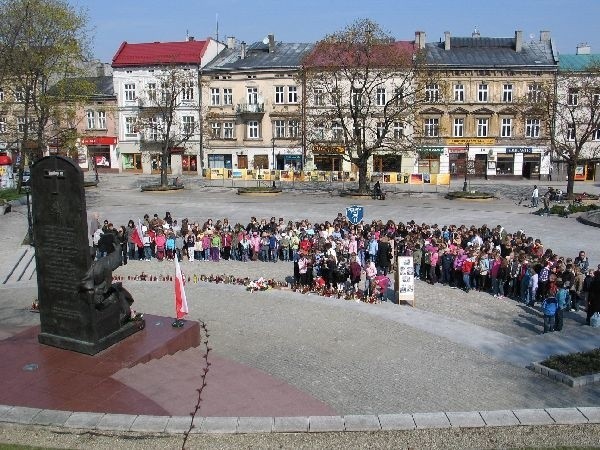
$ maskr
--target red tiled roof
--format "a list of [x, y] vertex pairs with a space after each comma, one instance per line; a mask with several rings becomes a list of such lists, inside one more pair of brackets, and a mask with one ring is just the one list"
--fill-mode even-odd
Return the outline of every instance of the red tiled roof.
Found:
[[143, 43], [133, 44], [123, 42], [113, 58], [112, 63], [113, 67], [143, 66], [150, 65], [173, 64], [198, 64], [204, 54], [210, 40], [210, 37], [205, 40], [200, 41], [166, 42]]

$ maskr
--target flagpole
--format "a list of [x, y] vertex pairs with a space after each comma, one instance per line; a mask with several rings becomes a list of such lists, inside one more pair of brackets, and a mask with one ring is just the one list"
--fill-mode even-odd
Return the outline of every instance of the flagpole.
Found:
[[188, 309], [186, 296], [184, 286], [184, 279], [179, 263], [177, 255], [174, 260], [175, 260], [175, 277], [174, 281], [175, 301], [175, 315], [176, 319], [171, 325], [176, 328], [180, 328], [184, 326], [184, 322], [183, 317], [188, 314]]

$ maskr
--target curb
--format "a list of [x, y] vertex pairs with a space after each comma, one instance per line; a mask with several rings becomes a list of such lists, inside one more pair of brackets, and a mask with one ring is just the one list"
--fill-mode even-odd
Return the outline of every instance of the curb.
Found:
[[[564, 408], [530, 409], [464, 412], [404, 413], [400, 414], [325, 416], [278, 417], [196, 417], [192, 433], [244, 434], [249, 433], [310, 433], [333, 432], [400, 431], [441, 428], [475, 428], [521, 426], [600, 424], [600, 407], [572, 407]], [[134, 432], [177, 434], [187, 431], [190, 425], [190, 418], [186, 416], [153, 416], [62, 411], [13, 406], [0, 405], [0, 423], [62, 427], [70, 429], [88, 429], [107, 431]]]
[[570, 376], [545, 366], [538, 362], [533, 362], [528, 368], [533, 371], [542, 375], [549, 377], [549, 378], [567, 385], [571, 387], [579, 387], [600, 382], [600, 373], [576, 377]]

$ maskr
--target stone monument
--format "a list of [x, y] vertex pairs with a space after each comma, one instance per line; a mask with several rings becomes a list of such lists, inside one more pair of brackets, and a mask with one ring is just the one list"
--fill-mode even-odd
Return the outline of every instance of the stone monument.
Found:
[[115, 251], [93, 263], [89, 246], [83, 173], [77, 163], [69, 158], [58, 156], [49, 156], [36, 161], [31, 170], [31, 187], [33, 207], [33, 226], [41, 332], [38, 337], [40, 343], [91, 355], [98, 353], [128, 336], [144, 328], [144, 320], [132, 320], [130, 306], [134, 299], [119, 283], [112, 283], [112, 271], [121, 264], [120, 249], [115, 239]]

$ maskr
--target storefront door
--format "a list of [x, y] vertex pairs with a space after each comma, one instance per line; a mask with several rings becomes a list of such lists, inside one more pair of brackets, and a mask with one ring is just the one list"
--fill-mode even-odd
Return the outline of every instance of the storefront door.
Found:
[[247, 155], [238, 155], [237, 158], [237, 164], [238, 169], [248, 169], [248, 159]]
[[474, 175], [477, 177], [486, 177], [487, 173], [487, 155], [483, 154], [477, 154], [479, 155], [475, 155], [474, 168]]
[[523, 177], [530, 179], [539, 178], [540, 162], [540, 154], [523, 154], [523, 169], [522, 173]]

